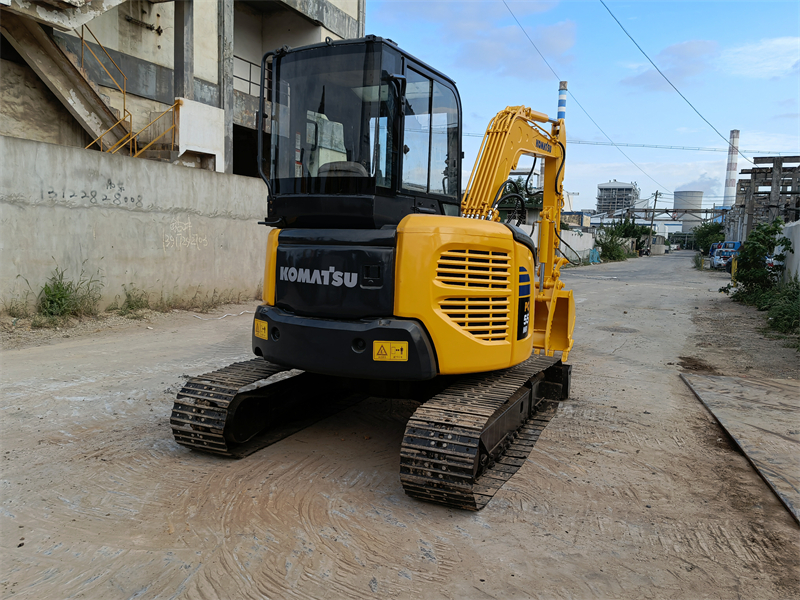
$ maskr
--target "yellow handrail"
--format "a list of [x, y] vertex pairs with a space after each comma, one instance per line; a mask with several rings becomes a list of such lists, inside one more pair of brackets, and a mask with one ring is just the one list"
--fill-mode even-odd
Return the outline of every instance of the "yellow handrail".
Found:
[[[129, 121], [130, 125], [130, 130], [132, 130], [132, 114], [126, 110], [126, 114], [113, 125], [107, 129], [99, 136], [90, 142], [85, 148], [86, 150], [99, 141], [100, 150], [102, 153], [103, 149], [103, 145], [102, 143], [104, 136], [121, 124], [126, 121]], [[124, 144], [131, 137], [131, 132], [127, 131], [123, 137], [114, 144], [108, 148], [107, 152], [110, 152], [113, 148], [117, 148], [120, 144]], [[130, 151], [133, 151], [132, 147]]]
[[[81, 49], [81, 69], [84, 69], [84, 47], [88, 49], [109, 77], [114, 83], [123, 96], [123, 114], [127, 112], [126, 103], [127, 77], [95, 35], [87, 25], [81, 25], [80, 39], [82, 44]], [[100, 60], [85, 39], [83, 31], [84, 27], [91, 34], [97, 44], [103, 51], [107, 57], [120, 73], [123, 81], [122, 87], [111, 74], [104, 64]]]
[[170, 150], [174, 150], [176, 125], [175, 120], [175, 111], [182, 101], [178, 100], [167, 109], [140, 130], [130, 137], [138, 143], [138, 136], [168, 113], [172, 113], [172, 125], [145, 146], [133, 154], [134, 158], [140, 155], [156, 142], [168, 133], [172, 131], [172, 137]]

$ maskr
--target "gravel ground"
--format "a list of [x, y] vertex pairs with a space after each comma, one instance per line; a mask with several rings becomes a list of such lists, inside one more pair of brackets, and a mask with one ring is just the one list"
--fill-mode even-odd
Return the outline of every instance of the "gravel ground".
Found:
[[250, 305], [226, 307], [206, 316], [187, 313], [149, 314], [137, 321], [108, 318], [61, 331], [29, 332], [3, 330], [1, 422], [0, 596], [35, 599], [86, 598], [570, 598], [739, 598], [784, 599], [798, 596], [798, 526], [678, 376], [683, 371], [770, 378], [798, 378], [798, 353], [761, 334], [763, 316], [717, 293], [725, 274], [693, 271], [689, 252], [568, 270], [563, 274], [577, 301], [572, 398], [563, 402], [526, 463], [481, 513], [468, 513], [421, 503], [404, 496], [398, 477], [398, 449], [414, 403], [371, 398], [240, 461], [193, 453], [175, 444], [167, 424], [174, 395], [186, 377], [250, 358]]

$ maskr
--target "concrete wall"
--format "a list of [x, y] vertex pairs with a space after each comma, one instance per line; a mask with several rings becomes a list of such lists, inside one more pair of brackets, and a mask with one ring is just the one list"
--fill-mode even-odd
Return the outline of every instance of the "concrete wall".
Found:
[[57, 265], [75, 279], [83, 268], [88, 273], [101, 272], [105, 304], [123, 292], [123, 284], [166, 295], [194, 295], [200, 285], [201, 292], [224, 291], [241, 292], [253, 297], [262, 283], [267, 229], [256, 224], [265, 214], [266, 188], [258, 179], [183, 168], [167, 164], [0, 136], [0, 253], [0, 301], [23, 294], [28, 287], [20, 277], [25, 277], [37, 293]]
[[29, 139], [61, 145], [84, 147], [92, 140], [56, 97], [39, 78], [29, 66], [5, 60], [0, 60], [0, 135]]
[[[562, 255], [573, 261], [577, 261], [576, 253], [583, 259], [587, 259], [591, 250], [594, 246], [594, 234], [592, 233], [567, 230], [562, 230], [560, 234], [562, 241], [559, 248]], [[539, 233], [538, 224], [532, 225], [522, 225], [521, 228], [531, 236], [538, 248], [538, 239]], [[565, 245], [568, 244], [573, 249], [571, 250]]]
[[264, 53], [284, 46], [299, 47], [324, 41], [326, 35], [336, 39], [342, 39], [324, 28], [311, 22], [297, 12], [286, 10], [272, 12], [266, 15], [242, 3], [236, 3], [234, 11], [234, 55], [259, 65]]
[[789, 278], [796, 277], [800, 277], [800, 221], [796, 221], [786, 225], [782, 233], [791, 240], [793, 249], [792, 253], [786, 253], [785, 268], [785, 277]]
[[178, 136], [176, 141], [182, 154], [189, 151], [212, 155], [216, 156], [215, 167], [216, 172], [224, 172], [224, 110], [212, 107], [183, 98], [180, 101], [178, 116]]

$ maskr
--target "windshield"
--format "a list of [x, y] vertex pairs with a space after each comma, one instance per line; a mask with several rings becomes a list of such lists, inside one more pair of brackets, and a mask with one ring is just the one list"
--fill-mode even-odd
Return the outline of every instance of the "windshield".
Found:
[[397, 162], [397, 87], [389, 81], [390, 72], [381, 69], [381, 45], [366, 44], [329, 46], [291, 53], [279, 59], [275, 68], [275, 85], [273, 89], [273, 117], [271, 141], [271, 177], [274, 183], [274, 192], [279, 194], [304, 193], [345, 193], [358, 194], [375, 193], [375, 186], [393, 188], [397, 176], [393, 167]]

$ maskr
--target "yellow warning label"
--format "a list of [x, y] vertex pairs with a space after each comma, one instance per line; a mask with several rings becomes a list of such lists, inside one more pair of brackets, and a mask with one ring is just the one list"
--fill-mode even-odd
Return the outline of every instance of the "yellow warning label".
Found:
[[267, 340], [269, 339], [268, 331], [268, 322], [256, 319], [254, 321], [254, 332], [255, 336], [262, 339]]
[[373, 361], [408, 361], [408, 342], [384, 341], [373, 341]]

